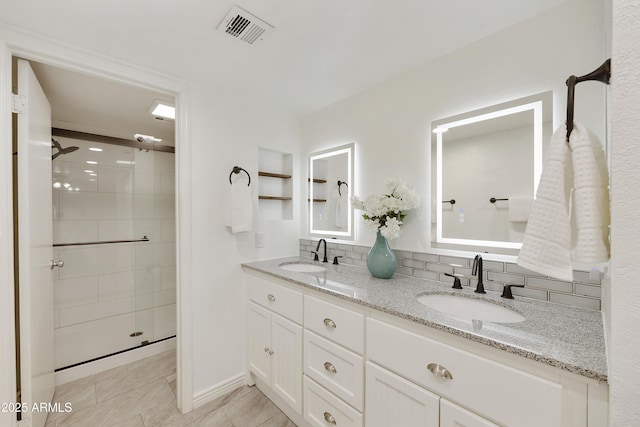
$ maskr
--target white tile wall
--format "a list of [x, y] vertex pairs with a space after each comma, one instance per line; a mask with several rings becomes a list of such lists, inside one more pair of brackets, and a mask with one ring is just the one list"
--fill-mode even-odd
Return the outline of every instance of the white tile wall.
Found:
[[[62, 145], [77, 145], [81, 149], [54, 160], [53, 182], [68, 183], [72, 190], [54, 189], [54, 243], [63, 243], [137, 239], [147, 236], [150, 242], [60, 247], [54, 251], [66, 264], [55, 273], [55, 293], [56, 367], [65, 366], [135, 346], [146, 340], [151, 341], [175, 334], [176, 251], [174, 154], [149, 152], [105, 144], [67, 139]], [[143, 331], [143, 335], [133, 338], [128, 335], [135, 331]], [[102, 152], [89, 151], [88, 146], [102, 148]], [[99, 161], [98, 165], [86, 164], [87, 160]]]

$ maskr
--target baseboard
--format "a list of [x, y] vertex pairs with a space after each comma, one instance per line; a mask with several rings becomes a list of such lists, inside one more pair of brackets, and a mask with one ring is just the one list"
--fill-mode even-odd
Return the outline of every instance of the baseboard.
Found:
[[208, 403], [246, 384], [245, 379], [245, 373], [240, 373], [226, 380], [216, 384], [205, 390], [194, 394], [193, 397], [193, 410]]
[[176, 338], [172, 338], [144, 346], [108, 357], [59, 371], [55, 373], [55, 384], [57, 386], [98, 373], [161, 353], [176, 348]]

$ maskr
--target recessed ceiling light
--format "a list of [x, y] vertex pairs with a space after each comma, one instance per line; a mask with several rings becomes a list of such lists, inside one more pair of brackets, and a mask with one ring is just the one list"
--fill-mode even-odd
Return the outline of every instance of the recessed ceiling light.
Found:
[[134, 163], [134, 161], [122, 160], [117, 160], [116, 162], [117, 164], [128, 165], [133, 165]]
[[175, 107], [164, 101], [155, 100], [150, 109], [151, 114], [157, 119], [164, 120], [171, 120], [171, 121], [175, 120]]
[[89, 150], [91, 151], [100, 152], [104, 150], [102, 148], [90, 147]]
[[85, 173], [94, 173], [94, 171], [92, 170], [84, 170]]
[[99, 163], [96, 161], [92, 161], [90, 160], [85, 162], [88, 164], [90, 164], [95, 165]]

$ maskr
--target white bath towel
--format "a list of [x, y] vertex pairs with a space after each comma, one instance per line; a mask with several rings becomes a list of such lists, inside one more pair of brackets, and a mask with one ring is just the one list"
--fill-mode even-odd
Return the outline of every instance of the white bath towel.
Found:
[[533, 202], [533, 196], [509, 196], [508, 207], [508, 214], [510, 222], [527, 222], [530, 215]]
[[565, 143], [566, 127], [562, 125], [551, 138], [539, 185], [517, 262], [522, 267], [563, 280], [573, 280], [572, 261], [597, 263], [607, 261], [609, 257], [608, 225], [609, 218], [608, 174], [602, 147], [598, 139], [580, 124], [574, 121], [574, 127], [570, 137], [570, 144]]
[[247, 185], [247, 180], [241, 179], [237, 179], [230, 185], [230, 194], [227, 218], [227, 226], [231, 228], [232, 233], [248, 232], [252, 230], [253, 221], [252, 210], [252, 202], [251, 187]]

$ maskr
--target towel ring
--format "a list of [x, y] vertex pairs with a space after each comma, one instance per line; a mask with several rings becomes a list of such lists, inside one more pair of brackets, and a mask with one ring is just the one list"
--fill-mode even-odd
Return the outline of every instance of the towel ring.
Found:
[[238, 174], [242, 171], [243, 171], [247, 174], [248, 178], [248, 185], [246, 186], [250, 186], [251, 182], [251, 178], [249, 173], [244, 169], [238, 166], [234, 166], [229, 176], [229, 180], [230, 184], [232, 184], [232, 180], [231, 179], [233, 173]]
[[342, 181], [338, 180], [337, 182], [339, 195], [341, 196], [341, 185], [344, 185], [348, 187], [348, 184], [344, 181]]

